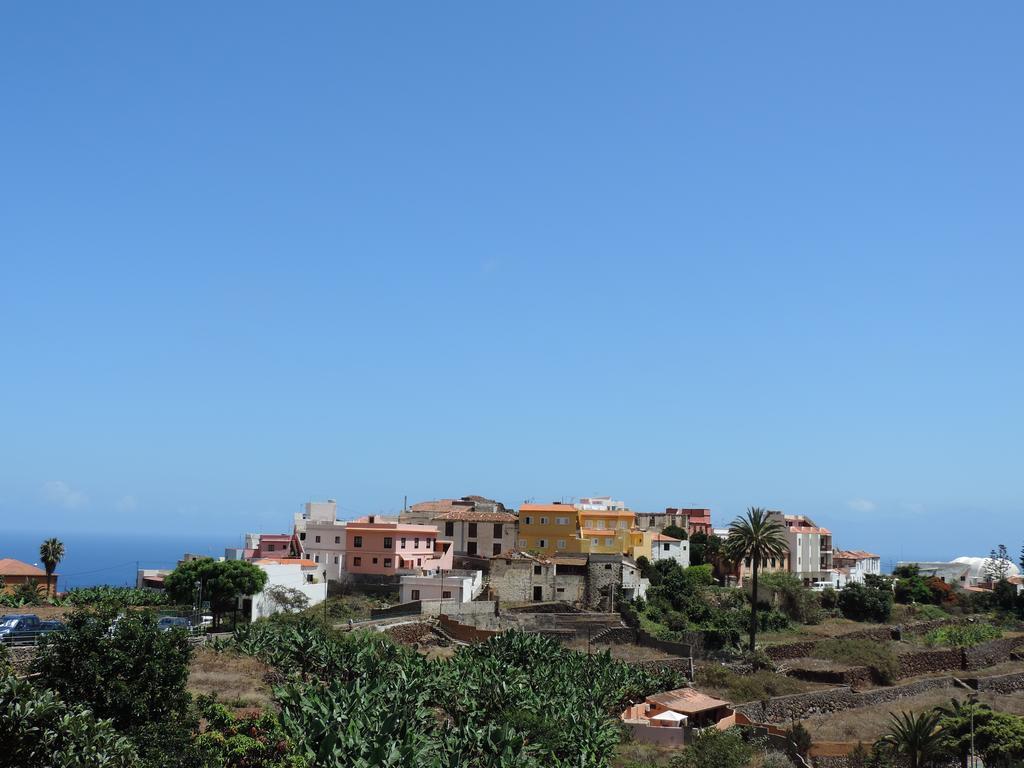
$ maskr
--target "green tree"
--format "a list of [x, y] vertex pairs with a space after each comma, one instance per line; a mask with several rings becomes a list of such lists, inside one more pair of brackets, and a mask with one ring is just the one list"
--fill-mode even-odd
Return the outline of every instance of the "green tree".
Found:
[[184, 604], [192, 602], [196, 583], [200, 584], [203, 597], [209, 600], [214, 619], [215, 628], [219, 626], [220, 615], [235, 608], [239, 597], [253, 595], [261, 591], [266, 584], [267, 576], [263, 570], [249, 562], [232, 560], [216, 561], [211, 558], [200, 558], [181, 563], [176, 569], [166, 576], [164, 583], [165, 589], [177, 602]]
[[80, 704], [67, 705], [52, 691], [40, 689], [9, 674], [0, 677], [0, 739], [0, 768], [29, 768], [39, 766], [51, 768], [135, 768], [138, 764], [138, 757], [131, 741], [116, 731], [108, 720], [97, 720], [87, 707]]
[[662, 530], [662, 534], [681, 540], [687, 540], [688, 535], [685, 529], [675, 525], [670, 525]]
[[942, 730], [944, 746], [951, 752], [958, 755], [963, 766], [967, 766], [972, 746], [972, 729], [975, 754], [982, 758], [986, 766], [1005, 766], [1018, 765], [1024, 757], [1024, 719], [1007, 713], [993, 711], [989, 706], [976, 702], [952, 699], [950, 704], [936, 709]]
[[1003, 544], [999, 544], [997, 548], [991, 550], [989, 558], [987, 558], [984, 564], [984, 573], [987, 579], [994, 583], [1006, 580], [1010, 574], [1012, 564], [1010, 560], [1007, 547]]
[[65, 548], [62, 542], [55, 538], [49, 538], [42, 543], [39, 550], [40, 558], [44, 566], [47, 579], [47, 594], [49, 595], [51, 591], [51, 578], [57, 566], [63, 558], [65, 553]]
[[887, 748], [903, 758], [906, 762], [909, 768], [925, 768], [933, 763], [943, 752], [943, 735], [939, 726], [940, 716], [936, 711], [917, 714], [910, 712], [902, 712], [898, 715], [890, 713], [890, 731], [875, 743], [880, 747]]
[[851, 582], [838, 592], [838, 607], [845, 618], [860, 621], [872, 621], [882, 623], [888, 621], [891, 615], [893, 599], [892, 591], [884, 585], [884, 581], [872, 579], [870, 575], [865, 578], [865, 583]]
[[731, 728], [726, 730], [706, 729], [699, 732], [691, 745], [671, 761], [671, 768], [744, 768], [754, 756], [754, 748], [744, 740], [739, 729]]
[[191, 648], [184, 633], [159, 631], [155, 614], [132, 612], [119, 616], [114, 609], [78, 609], [65, 619], [65, 629], [42, 637], [32, 668], [39, 684], [55, 691], [63, 700], [88, 706], [97, 717], [112, 720], [115, 727], [133, 739], [147, 765], [169, 767], [189, 764], [187, 757], [195, 722], [188, 716], [191, 698], [186, 689]]
[[757, 628], [758, 594], [759, 568], [771, 558], [782, 559], [789, 553], [783, 526], [764, 509], [751, 506], [744, 517], [738, 517], [731, 523], [725, 544], [724, 551], [731, 561], [737, 563], [746, 560], [750, 563], [752, 579], [751, 617], [749, 635], [749, 650], [753, 651], [755, 647]]

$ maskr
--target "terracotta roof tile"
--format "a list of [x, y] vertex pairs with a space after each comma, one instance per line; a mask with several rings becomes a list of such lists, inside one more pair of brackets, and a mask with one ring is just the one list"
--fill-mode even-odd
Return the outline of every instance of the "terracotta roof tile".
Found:
[[690, 688], [683, 688], [652, 695], [647, 697], [648, 701], [662, 705], [671, 710], [685, 714], [693, 714], [722, 707], [728, 706], [728, 702], [714, 698]]
[[0, 575], [7, 576], [18, 576], [45, 577], [46, 575], [44, 570], [29, 564], [10, 558], [0, 559]]
[[450, 521], [458, 520], [476, 522], [502, 522], [513, 523], [519, 519], [515, 514], [508, 513], [481, 511], [477, 511], [470, 509], [460, 509], [450, 511], [437, 515], [432, 519]]

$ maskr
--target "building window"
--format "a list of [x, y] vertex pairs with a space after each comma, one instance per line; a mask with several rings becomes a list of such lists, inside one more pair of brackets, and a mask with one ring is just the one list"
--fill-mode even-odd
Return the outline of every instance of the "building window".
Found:
[[357, 567], [361, 566], [361, 557], [354, 557], [353, 560], [353, 566]]
[[547, 525], [548, 523], [548, 518], [544, 516], [540, 517], [540, 524], [543, 525]]
[[597, 520], [596, 523], [596, 528], [602, 531], [605, 527], [605, 521], [603, 520]]
[[304, 541], [306, 537], [306, 533], [305, 532], [301, 532], [299, 535], [300, 540]]
[[556, 590], [557, 593], [562, 593], [566, 590], [563, 589], [565, 588], [560, 587], [556, 588]]
[[472, 556], [477, 554], [477, 542], [473, 541], [469, 541], [471, 542], [467, 542], [467, 554]]
[[268, 543], [267, 547], [267, 551], [274, 551], [275, 548], [273, 543]]
[[416, 563], [418, 567], [422, 565], [422, 558], [417, 558]]
[[473, 538], [477, 537], [477, 523], [472, 522], [468, 524], [468, 536]]
[[314, 557], [314, 561], [315, 563], [319, 563], [320, 561], [320, 556], [319, 554], [315, 554]]
[[605, 546], [610, 548], [613, 544], [613, 539], [611, 538], [605, 538]]
[[532, 517], [528, 515], [525, 519], [525, 524], [528, 525], [532, 525], [533, 521]]
[[538, 539], [538, 547], [542, 549], [547, 547], [548, 544], [546, 539]]
[[750, 568], [751, 566], [751, 558], [747, 557], [744, 562], [745, 566], [745, 567]]
[[384, 549], [393, 549], [393, 537], [384, 537]]
[[599, 544], [599, 539], [595, 537], [596, 538], [592, 538], [591, 543], [592, 541], [592, 546], [598, 546]]
[[392, 558], [384, 558], [384, 567], [389, 568], [392, 566]]
[[377, 557], [373, 557], [372, 560], [372, 564], [377, 565], [378, 563], [378, 559]]
[[420, 541], [418, 537], [414, 537], [414, 548], [417, 549], [419, 548]]
[[405, 549], [407, 540], [406, 537], [401, 537], [400, 541], [400, 545], [402, 549]]
[[445, 522], [445, 536], [454, 536], [454, 522]]
[[333, 561], [334, 564], [338, 564], [339, 562], [339, 558], [338, 556], [334, 556]]
[[336, 544], [340, 544], [340, 536], [335, 536], [334, 539], [334, 543]]
[[557, 548], [561, 550], [565, 549], [566, 547], [566, 542], [564, 539], [561, 539], [557, 540]]
[[503, 534], [503, 527], [501, 523], [497, 524], [494, 524], [493, 529], [493, 537], [498, 539], [502, 538]]
[[606, 569], [604, 570], [610, 570], [612, 569], [612, 565], [609, 563], [610, 564], [605, 564], [604, 568]]
[[542, 575], [542, 566], [538, 565], [535, 565], [533, 570], [535, 575]]
[[670, 544], [668, 543], [664, 543], [663, 546], [663, 551], [670, 551]]
[[521, 548], [525, 548], [529, 545], [527, 539], [519, 539], [519, 545]]
[[420, 600], [420, 590], [416, 589], [411, 590], [411, 598], [413, 601]]
[[320, 535], [316, 535], [315, 538], [315, 543], [319, 543], [321, 542], [321, 538]]
[[556, 524], [561, 526], [568, 525], [568, 518], [566, 517], [559, 517], [557, 518], [556, 519]]
[[497, 555], [501, 553], [502, 546], [500, 542], [495, 542], [492, 546], [492, 555]]
[[363, 543], [362, 536], [355, 536], [353, 542], [353, 546], [357, 548], [361, 548]]
[[447, 590], [446, 590], [442, 592], [442, 599], [449, 599], [453, 596], [452, 595], [451, 591]]

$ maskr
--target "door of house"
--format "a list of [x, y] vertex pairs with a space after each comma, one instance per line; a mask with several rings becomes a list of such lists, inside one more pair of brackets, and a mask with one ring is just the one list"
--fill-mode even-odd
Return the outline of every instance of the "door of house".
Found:
[[543, 590], [541, 586], [533, 586], [533, 601], [543, 601]]

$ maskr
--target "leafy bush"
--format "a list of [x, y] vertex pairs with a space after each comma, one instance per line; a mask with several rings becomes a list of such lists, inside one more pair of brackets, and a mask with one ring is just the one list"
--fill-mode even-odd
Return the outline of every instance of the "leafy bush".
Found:
[[672, 768], [744, 768], [754, 755], [754, 748], [744, 740], [739, 728], [731, 728], [724, 731], [708, 729], [699, 732], [692, 744], [671, 761]]
[[188, 752], [195, 723], [189, 717], [190, 698], [186, 686], [191, 651], [185, 633], [159, 631], [152, 613], [131, 613], [119, 617], [109, 609], [94, 611], [79, 609], [65, 619], [65, 629], [43, 636], [31, 669], [39, 675], [39, 683], [55, 691], [65, 700], [88, 706], [98, 717], [110, 719], [116, 728], [132, 738], [145, 763], [162, 768], [189, 764]]
[[39, 690], [27, 682], [19, 681], [12, 674], [0, 677], [0, 735], [0, 768], [29, 768], [33, 766], [46, 766], [50, 768], [135, 768], [138, 764], [138, 757], [131, 742], [115, 730], [110, 721], [97, 720], [86, 706], [65, 704], [53, 691]]
[[926, 634], [923, 641], [930, 646], [959, 647], [970, 647], [1002, 637], [1002, 631], [992, 625], [983, 623], [975, 623], [948, 626], [936, 629]]
[[196, 754], [202, 768], [297, 768], [308, 765], [307, 761], [293, 754], [291, 742], [287, 738], [278, 718], [271, 712], [235, 716], [224, 706], [204, 697], [196, 705], [206, 724], [204, 732], [196, 738]]
[[765, 594], [767, 590], [773, 590], [779, 593], [781, 597], [779, 608], [789, 619], [802, 624], [819, 624], [823, 618], [822, 603], [818, 593], [806, 588], [801, 580], [793, 574], [785, 572], [774, 572], [763, 574], [760, 579], [760, 586], [761, 594]]
[[820, 642], [815, 647], [814, 656], [856, 666], [867, 666], [874, 670], [882, 684], [892, 684], [897, 679], [900, 669], [898, 657], [888, 644], [864, 639], [831, 638]]
[[860, 621], [871, 621], [881, 623], [888, 621], [892, 613], [893, 595], [883, 584], [869, 583], [864, 583], [854, 582], [846, 585], [838, 594], [838, 607], [845, 618]]
[[127, 587], [107, 586], [99, 586], [71, 589], [66, 596], [66, 601], [72, 605], [80, 606], [95, 605], [108, 605], [122, 607], [136, 607], [165, 605], [171, 602], [169, 596], [163, 591]]

